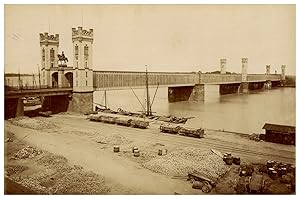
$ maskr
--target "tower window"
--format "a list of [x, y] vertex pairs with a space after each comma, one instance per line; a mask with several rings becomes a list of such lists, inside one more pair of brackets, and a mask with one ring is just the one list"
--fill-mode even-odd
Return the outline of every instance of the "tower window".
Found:
[[78, 62], [76, 62], [76, 68], [78, 68]]
[[54, 50], [53, 47], [50, 51], [50, 61], [54, 61], [55, 57], [54, 54]]
[[86, 80], [86, 85], [87, 87], [88, 83]]
[[87, 44], [84, 48], [84, 55], [86, 61], [88, 58], [88, 47]]
[[85, 64], [85, 68], [88, 68], [88, 65], [86, 61]]
[[42, 52], [42, 61], [45, 61], [45, 49], [43, 47]]
[[76, 77], [78, 77], [78, 71], [76, 71]]
[[78, 45], [76, 43], [75, 50], [75, 55], [78, 55]]
[[54, 65], [55, 64], [51, 63], [51, 67], [54, 67]]
[[76, 44], [75, 49], [75, 59], [78, 60], [78, 46]]
[[88, 77], [88, 72], [86, 72], [86, 77]]

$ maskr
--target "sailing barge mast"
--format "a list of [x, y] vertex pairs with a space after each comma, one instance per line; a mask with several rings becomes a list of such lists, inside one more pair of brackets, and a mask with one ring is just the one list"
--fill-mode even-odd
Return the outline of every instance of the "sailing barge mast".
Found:
[[150, 102], [149, 90], [148, 77], [147, 64], [146, 66], [146, 96], [147, 100], [146, 98], [147, 106], [147, 110], [146, 114], [147, 116], [151, 116], [152, 114]]

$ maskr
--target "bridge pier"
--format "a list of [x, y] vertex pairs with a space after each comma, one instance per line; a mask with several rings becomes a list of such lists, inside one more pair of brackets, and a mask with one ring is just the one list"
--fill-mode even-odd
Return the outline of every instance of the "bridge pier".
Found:
[[265, 85], [265, 82], [253, 82], [249, 83], [248, 89], [251, 90], [260, 90], [264, 89]]
[[272, 87], [272, 81], [268, 80], [264, 83], [264, 88], [267, 89], [271, 89]]
[[80, 113], [84, 113], [89, 112], [93, 110], [93, 92], [73, 92], [72, 98], [71, 105], [69, 109], [71, 111]]
[[13, 98], [11, 99], [5, 99], [5, 119], [13, 118], [15, 117], [24, 116], [24, 106], [23, 99], [21, 98]]
[[240, 83], [236, 83], [234, 84], [220, 84], [219, 87], [219, 94], [223, 95], [230, 94], [238, 93], [240, 85]]
[[68, 95], [62, 95], [60, 96], [45, 96], [43, 100], [42, 101], [42, 110], [47, 111], [47, 110], [51, 110], [54, 113], [67, 112], [71, 107], [71, 97]]
[[247, 82], [242, 82], [241, 81], [240, 88], [239, 92], [244, 94], [248, 93], [249, 83]]
[[204, 101], [204, 93], [205, 91], [204, 84], [197, 84], [194, 86], [188, 86], [172, 87], [168, 87], [168, 100], [169, 102], [188, 101]]

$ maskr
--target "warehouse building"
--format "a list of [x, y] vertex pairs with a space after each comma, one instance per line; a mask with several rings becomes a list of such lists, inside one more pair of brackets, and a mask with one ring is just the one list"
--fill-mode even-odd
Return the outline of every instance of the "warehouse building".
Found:
[[265, 123], [265, 124], [263, 127], [264, 130], [265, 128], [265, 141], [271, 142], [284, 144], [291, 145], [295, 145], [295, 126], [280, 125], [276, 124]]

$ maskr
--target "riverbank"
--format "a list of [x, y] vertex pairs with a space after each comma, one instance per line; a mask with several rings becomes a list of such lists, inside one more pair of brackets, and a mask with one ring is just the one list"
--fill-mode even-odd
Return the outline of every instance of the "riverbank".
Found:
[[[61, 113], [48, 118], [39, 117], [31, 118], [25, 118], [14, 121], [5, 121], [5, 138], [12, 138], [12, 142], [5, 143], [5, 171], [15, 171], [7, 176], [18, 183], [29, 188], [38, 193], [53, 194], [75, 192], [81, 194], [170, 194], [178, 193], [183, 194], [203, 194], [202, 190], [192, 189], [190, 182], [180, 179], [174, 179], [174, 176], [166, 175], [154, 172], [145, 166], [160, 159], [169, 159], [173, 154], [177, 154], [189, 148], [205, 152], [214, 149], [223, 153], [228, 152], [240, 157], [243, 163], [265, 163], [270, 159], [295, 164], [295, 146], [290, 146], [264, 142], [257, 142], [247, 139], [235, 134], [218, 131], [207, 130], [204, 138], [200, 139], [162, 133], [158, 129], [162, 121], [151, 121], [148, 129], [140, 129], [89, 121], [84, 115], [69, 113]], [[17, 159], [12, 158], [18, 151], [27, 147], [35, 147], [43, 152], [31, 158]], [[133, 145], [140, 149], [140, 157], [133, 157], [132, 150]], [[84, 189], [75, 190], [71, 187], [83, 186], [79, 178], [84, 179], [85, 184], [90, 185]], [[159, 149], [167, 150], [167, 155], [159, 157], [157, 153]], [[116, 145], [120, 147], [120, 153], [113, 153], [113, 149]], [[210, 193], [217, 193], [215, 189]], [[173, 168], [169, 172], [174, 173]]]

